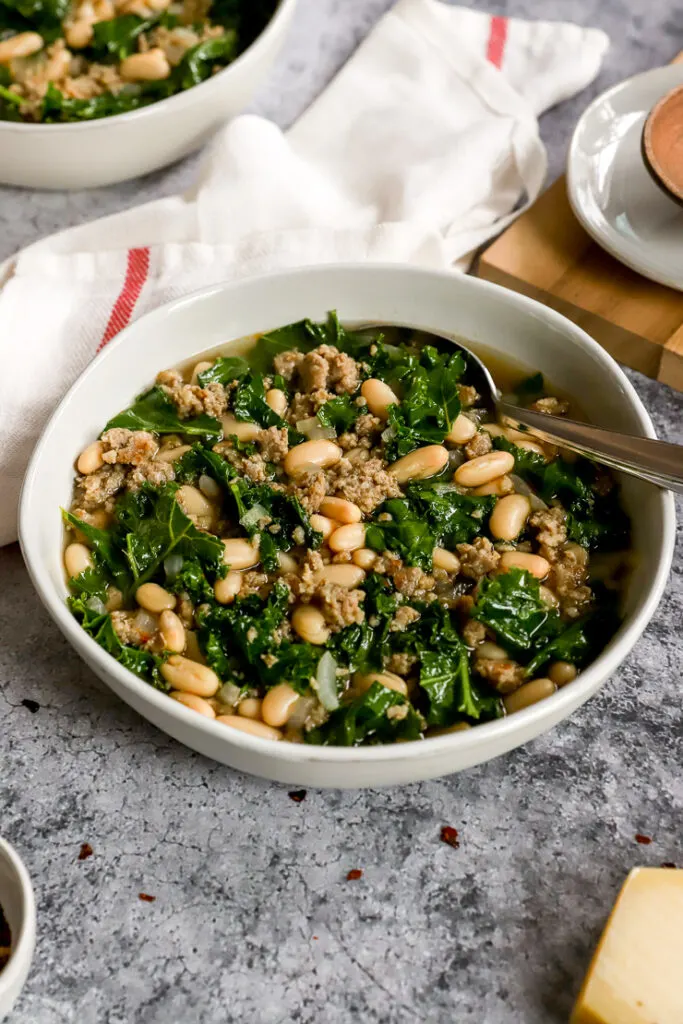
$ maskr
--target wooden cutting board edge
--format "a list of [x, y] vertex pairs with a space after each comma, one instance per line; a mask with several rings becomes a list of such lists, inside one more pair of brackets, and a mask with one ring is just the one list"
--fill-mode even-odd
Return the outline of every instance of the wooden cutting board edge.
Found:
[[[481, 277], [533, 298], [565, 315], [589, 333], [618, 361], [683, 392], [683, 293], [651, 281], [626, 267], [597, 245], [578, 222], [570, 205], [563, 175], [542, 194], [530, 208], [480, 254], [474, 272]], [[683, 62], [682, 50], [671, 63]]]

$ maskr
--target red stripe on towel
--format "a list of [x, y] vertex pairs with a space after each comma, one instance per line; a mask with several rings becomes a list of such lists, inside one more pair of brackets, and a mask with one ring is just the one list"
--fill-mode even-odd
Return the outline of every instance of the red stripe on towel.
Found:
[[500, 16], [491, 16], [489, 36], [487, 44], [486, 59], [496, 67], [501, 68], [503, 61], [504, 51], [506, 43], [508, 27], [508, 23], [507, 18]]
[[127, 326], [130, 320], [135, 306], [148, 275], [150, 260], [150, 251], [149, 247], [129, 249], [126, 273], [122, 289], [115, 303], [101, 341], [97, 349], [98, 353], [114, 337]]

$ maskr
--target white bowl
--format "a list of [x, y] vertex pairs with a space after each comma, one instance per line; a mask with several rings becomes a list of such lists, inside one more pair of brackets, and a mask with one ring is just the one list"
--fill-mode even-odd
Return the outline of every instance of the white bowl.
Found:
[[28, 872], [14, 849], [0, 838], [0, 905], [3, 909], [12, 934], [12, 954], [4, 970], [0, 971], [0, 1022], [10, 1013], [23, 986], [29, 971], [35, 944], [36, 928], [36, 915], [34, 895]]
[[169, 98], [131, 112], [95, 120], [62, 124], [34, 124], [0, 121], [0, 184], [47, 189], [78, 189], [113, 184], [152, 172], [180, 159], [201, 147], [223, 123], [244, 109], [267, 76], [284, 40], [294, 11], [296, 0], [280, 0], [279, 6], [261, 35], [230, 65], [204, 82]]
[[653, 425], [629, 381], [611, 357], [573, 323], [528, 298], [473, 278], [406, 267], [369, 265], [310, 268], [250, 280], [201, 292], [152, 312], [123, 331], [84, 372], [56, 410], [34, 452], [24, 482], [20, 512], [20, 538], [27, 566], [40, 596], [65, 636], [91, 667], [122, 699], [171, 736], [220, 762], [268, 778], [297, 785], [355, 787], [411, 782], [454, 772], [502, 754], [551, 728], [591, 696], [624, 660], [655, 611], [668, 577], [674, 542], [675, 519], [672, 495], [630, 479], [624, 481], [624, 498], [632, 518], [639, 562], [627, 596], [625, 621], [599, 658], [572, 683], [530, 709], [464, 732], [411, 743], [359, 749], [326, 748], [257, 739], [194, 714], [123, 669], [81, 629], [64, 604], [67, 593], [61, 561], [62, 529], [58, 507], [70, 504], [74, 458], [101, 430], [104, 423], [151, 383], [158, 371], [230, 340], [310, 317], [318, 320], [335, 307], [344, 321], [405, 324], [445, 335], [457, 334], [514, 357], [580, 397], [582, 406], [596, 423], [654, 437]]

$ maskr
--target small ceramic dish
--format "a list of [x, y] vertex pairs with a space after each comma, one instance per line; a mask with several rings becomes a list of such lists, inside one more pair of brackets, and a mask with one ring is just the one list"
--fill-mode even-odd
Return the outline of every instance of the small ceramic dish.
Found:
[[146, 174], [171, 164], [201, 147], [221, 125], [246, 107], [267, 76], [285, 39], [297, 0], [280, 0], [277, 10], [260, 36], [231, 64], [202, 83], [168, 98], [133, 111], [95, 120], [61, 124], [32, 124], [0, 120], [0, 184], [47, 189], [78, 189], [113, 184]]
[[466, 276], [401, 266], [364, 265], [309, 268], [219, 286], [172, 303], [137, 320], [106, 347], [71, 388], [49, 422], [35, 450], [25, 477], [20, 510], [20, 537], [26, 564], [41, 598], [64, 635], [92, 669], [126, 702], [171, 736], [224, 764], [281, 782], [305, 786], [369, 787], [410, 782], [451, 773], [490, 759], [524, 743], [558, 723], [595, 693], [626, 657], [654, 613], [669, 575], [675, 532], [673, 495], [631, 478], [622, 480], [623, 499], [632, 521], [637, 564], [625, 597], [623, 624], [601, 654], [576, 680], [541, 702], [505, 718], [464, 731], [413, 742], [361, 748], [315, 746], [264, 739], [227, 727], [191, 711], [120, 666], [80, 626], [66, 606], [67, 588], [62, 562], [63, 530], [58, 507], [70, 504], [75, 458], [101, 429], [103, 422], [122, 409], [154, 379], [159, 369], [188, 361], [233, 339], [250, 336], [309, 317], [320, 321], [333, 308], [347, 324], [394, 324], [423, 329], [445, 337], [458, 335], [543, 374], [564, 392], [580, 394], [582, 409], [597, 424], [654, 437], [652, 424], [632, 385], [611, 357], [578, 327], [559, 314], [523, 296]]
[[568, 194], [575, 214], [587, 232], [614, 257], [646, 277], [683, 291], [683, 208], [654, 181], [644, 161], [641, 146], [645, 122], [655, 105], [670, 91], [683, 83], [683, 67], [672, 65], [640, 74], [612, 88], [595, 100], [579, 120], [570, 145], [567, 170]]
[[34, 895], [28, 872], [14, 849], [0, 838], [0, 905], [3, 909], [12, 937], [12, 953], [4, 969], [0, 970], [0, 1022], [10, 1013], [26, 980], [34, 951], [36, 932], [36, 915]]

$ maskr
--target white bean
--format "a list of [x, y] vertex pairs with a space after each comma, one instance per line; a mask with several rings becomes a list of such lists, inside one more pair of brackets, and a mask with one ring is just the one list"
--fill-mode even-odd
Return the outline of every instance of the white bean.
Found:
[[166, 79], [170, 74], [171, 68], [163, 48], [155, 47], [144, 53], [133, 54], [122, 60], [119, 66], [119, 73], [124, 80], [132, 82], [139, 81], [157, 81]]
[[181, 691], [173, 691], [169, 694], [172, 698], [186, 707], [210, 719], [215, 719], [216, 715], [215, 710], [207, 700], [195, 694]]
[[283, 464], [286, 473], [290, 476], [295, 477], [301, 475], [311, 469], [322, 469], [330, 467], [340, 460], [342, 456], [342, 449], [330, 440], [319, 439], [301, 443], [290, 449], [285, 458]]
[[0, 42], [0, 63], [6, 63], [13, 59], [30, 56], [42, 49], [44, 43], [42, 36], [35, 32], [22, 32]]
[[457, 555], [443, 548], [438, 547], [433, 549], [433, 563], [435, 568], [441, 569], [453, 574], [457, 574], [460, 570], [461, 563]]
[[510, 472], [514, 466], [514, 457], [511, 453], [504, 451], [493, 451], [475, 458], [464, 463], [456, 469], [453, 480], [458, 484], [465, 487], [477, 487], [494, 480], [498, 477]]
[[169, 610], [174, 608], [176, 603], [176, 597], [157, 584], [153, 583], [146, 583], [137, 588], [135, 596], [136, 600], [142, 608], [155, 614], [159, 614], [164, 610]]
[[218, 483], [211, 477], [206, 474], [202, 474], [199, 479], [199, 488], [203, 495], [211, 500], [217, 500], [221, 495], [221, 489]]
[[224, 550], [224, 562], [229, 565], [232, 570], [240, 570], [250, 568], [258, 564], [260, 560], [258, 545], [242, 538], [233, 538], [223, 540]]
[[64, 553], [64, 562], [67, 573], [72, 578], [78, 576], [87, 569], [93, 567], [93, 561], [91, 553], [88, 547], [81, 543], [72, 543], [67, 546]]
[[214, 671], [209, 667], [189, 659], [179, 654], [173, 654], [161, 667], [161, 673], [164, 679], [172, 685], [175, 690], [191, 693], [201, 697], [213, 697], [220, 687], [220, 680]]
[[542, 556], [526, 552], [516, 551], [510, 551], [502, 553], [500, 561], [500, 568], [504, 571], [513, 568], [518, 568], [529, 572], [538, 579], [544, 579], [550, 570], [550, 563]]
[[326, 516], [315, 513], [310, 516], [310, 526], [316, 531], [322, 533], [324, 540], [327, 540], [332, 533], [338, 528], [338, 524], [333, 521]]
[[511, 494], [501, 498], [497, 501], [489, 520], [489, 528], [492, 536], [498, 540], [515, 541], [524, 528], [531, 509], [529, 498], [519, 494]]
[[548, 678], [559, 687], [566, 685], [574, 680], [577, 676], [577, 669], [575, 665], [566, 661], [554, 661], [549, 667], [548, 674]]
[[477, 426], [469, 417], [461, 413], [456, 418], [453, 422], [449, 431], [445, 436], [445, 441], [455, 444], [464, 444], [476, 435], [477, 431]]
[[296, 573], [298, 569], [298, 563], [292, 556], [285, 552], [278, 551], [277, 555], [279, 568], [279, 571], [284, 574], [289, 574]]
[[476, 647], [476, 655], [481, 658], [496, 661], [508, 661], [510, 656], [507, 651], [498, 645], [490, 641], [484, 641]]
[[336, 552], [353, 551], [364, 547], [365, 543], [365, 525], [362, 523], [349, 523], [336, 529], [331, 535], [328, 540], [328, 544], [331, 550]]
[[443, 470], [448, 462], [448, 450], [444, 447], [437, 444], [420, 448], [410, 453], [397, 461], [389, 468], [389, 472], [394, 476], [399, 483], [406, 483], [411, 480], [419, 480], [431, 477]]
[[352, 554], [352, 559], [354, 564], [364, 570], [370, 570], [379, 557], [377, 553], [371, 549], [367, 548], [356, 549]]
[[393, 391], [386, 383], [379, 379], [372, 378], [364, 381], [361, 387], [361, 395], [366, 400], [368, 408], [372, 414], [384, 421], [388, 420], [389, 412], [389, 406], [398, 404], [399, 400]]
[[216, 720], [220, 723], [251, 735], [266, 739], [275, 740], [283, 739], [280, 731], [267, 725], [262, 722], [234, 715], [221, 715]]
[[247, 697], [240, 701], [237, 707], [237, 712], [239, 716], [255, 720], [261, 720], [262, 701], [258, 698], [251, 698]]
[[159, 630], [164, 643], [165, 649], [177, 653], [182, 653], [185, 647], [186, 641], [185, 627], [176, 613], [165, 608], [161, 613], [159, 619]]
[[78, 19], [69, 25], [65, 25], [64, 30], [65, 39], [70, 49], [81, 49], [88, 45], [93, 37], [93, 23], [85, 19]]
[[407, 696], [408, 690], [406, 682], [399, 676], [385, 670], [384, 672], [356, 673], [353, 677], [354, 686], [361, 692], [365, 692], [376, 682], [389, 689]]
[[323, 615], [318, 609], [310, 605], [300, 605], [293, 612], [291, 618], [291, 624], [296, 633], [307, 642], [318, 645], [325, 644], [329, 638], [330, 631]]
[[214, 507], [199, 489], [191, 485], [186, 484], [180, 487], [176, 493], [176, 499], [185, 513], [189, 516], [210, 517], [214, 515]]
[[230, 414], [226, 414], [221, 417], [222, 428], [225, 436], [235, 436], [238, 440], [249, 443], [255, 441], [261, 433], [262, 428], [256, 423], [240, 421]]
[[515, 488], [510, 476], [504, 475], [494, 480], [473, 489], [473, 494], [478, 496], [491, 495], [495, 495], [501, 497], [514, 492]]
[[168, 462], [168, 463], [173, 462], [183, 456], [186, 452], [191, 450], [191, 445], [179, 445], [172, 448], [166, 448], [159, 451], [155, 456], [155, 461]]
[[104, 464], [102, 445], [99, 440], [92, 443], [85, 448], [77, 460], [77, 471], [85, 476], [93, 473], [100, 469]]
[[362, 568], [355, 564], [347, 563], [341, 564], [331, 564], [326, 566], [316, 574], [316, 579], [326, 582], [332, 583], [349, 589], [353, 589], [359, 586], [365, 578], [365, 572]]
[[239, 593], [242, 585], [242, 576], [237, 572], [231, 571], [223, 578], [216, 581], [214, 585], [214, 594], [217, 601], [221, 604], [229, 604], [233, 602], [235, 598]]
[[554, 694], [557, 688], [554, 682], [547, 678], [539, 678], [523, 685], [513, 693], [503, 698], [503, 703], [508, 714], [514, 713], [530, 706]]
[[265, 399], [270, 408], [279, 416], [283, 417], [287, 409], [287, 396], [281, 389], [273, 388], [266, 391]]
[[356, 504], [346, 499], [337, 497], [326, 497], [322, 502], [320, 508], [320, 513], [325, 516], [342, 524], [351, 524], [360, 522], [362, 518], [362, 511]]
[[262, 716], [265, 723], [273, 727], [280, 727], [286, 724], [299, 698], [299, 694], [287, 683], [283, 682], [275, 686], [267, 692], [262, 702]]

